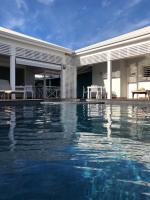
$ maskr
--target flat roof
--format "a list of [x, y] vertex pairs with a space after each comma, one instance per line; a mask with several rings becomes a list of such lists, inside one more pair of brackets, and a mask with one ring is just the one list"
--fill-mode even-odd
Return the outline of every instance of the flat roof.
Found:
[[40, 39], [35, 38], [31, 36], [20, 33], [3, 27], [0, 27], [0, 36], [21, 42], [29, 43], [30, 44], [37, 45], [43, 47], [49, 48], [54, 50], [59, 51], [66, 53], [70, 53], [69, 54], [73, 53], [73, 51], [71, 49], [67, 48], [51, 43], [44, 41]]
[[75, 53], [78, 55], [86, 53], [100, 49], [117, 45], [129, 42], [130, 41], [142, 39], [144, 37], [149, 37], [150, 39], [150, 26], [148, 26], [125, 34], [109, 39], [103, 41], [92, 45], [90, 45], [86, 47], [76, 50]]

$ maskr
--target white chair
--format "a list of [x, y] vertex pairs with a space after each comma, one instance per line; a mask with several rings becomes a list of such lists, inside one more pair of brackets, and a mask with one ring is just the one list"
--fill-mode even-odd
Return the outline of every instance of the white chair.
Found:
[[88, 99], [92, 99], [93, 97], [97, 99], [101, 99], [106, 98], [107, 95], [106, 92], [105, 88], [102, 86], [94, 85], [90, 85], [92, 86], [87, 87], [88, 91]]
[[34, 98], [34, 94], [33, 87], [32, 85], [26, 85], [24, 86], [26, 97], [27, 99], [28, 94], [32, 94], [31, 95], [32, 100]]
[[102, 97], [102, 87], [101, 86], [93, 85], [90, 87], [90, 100], [93, 96], [97, 99], [103, 98]]
[[90, 99], [92, 99], [92, 97], [98, 98], [97, 97], [97, 87], [94, 85], [92, 85], [90, 89]]

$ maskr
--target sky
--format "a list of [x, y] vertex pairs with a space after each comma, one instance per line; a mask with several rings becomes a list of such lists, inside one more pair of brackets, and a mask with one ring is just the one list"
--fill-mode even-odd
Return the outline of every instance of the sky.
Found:
[[0, 0], [0, 26], [38, 38], [49, 42], [69, 48], [75, 50], [119, 35], [150, 25], [150, 0]]

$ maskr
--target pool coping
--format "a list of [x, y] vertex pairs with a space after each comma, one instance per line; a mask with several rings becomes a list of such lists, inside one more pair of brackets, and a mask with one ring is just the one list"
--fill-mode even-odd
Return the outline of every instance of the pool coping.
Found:
[[86, 102], [90, 103], [94, 102], [95, 103], [99, 102], [98, 103], [110, 104], [117, 105], [119, 104], [120, 105], [141, 105], [150, 106], [150, 100], [143, 100], [129, 99], [126, 100], [122, 99], [123, 100], [119, 99], [113, 99], [111, 100], [86, 100]]
[[120, 105], [139, 105], [150, 106], [150, 100], [134, 100], [130, 99], [126, 100], [115, 99], [109, 100], [104, 99], [98, 100], [93, 99], [87, 100], [72, 99], [60, 100], [51, 100], [35, 99], [31, 99], [25, 100], [21, 99], [17, 99], [15, 100], [0, 100], [0, 106], [6, 106], [29, 105], [40, 105], [42, 103], [48, 104], [55, 103], [64, 103], [62, 102], [69, 103], [75, 103], [79, 104], [83, 103], [92, 104], [103, 104]]
[[0, 100], [0, 106], [12, 106], [27, 105], [37, 105], [44, 101], [45, 100], [38, 99], [34, 100], [36, 99], [31, 99], [25, 100], [21, 99], [18, 99], [14, 100]]

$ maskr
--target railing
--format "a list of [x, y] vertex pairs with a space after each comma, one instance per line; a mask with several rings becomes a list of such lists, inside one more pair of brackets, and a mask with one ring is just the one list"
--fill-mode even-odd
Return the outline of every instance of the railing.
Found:
[[51, 99], [51, 98], [55, 99], [60, 98], [61, 94], [60, 96], [60, 87], [54, 86], [48, 86], [44, 87], [40, 86], [36, 86], [35, 89], [35, 98], [40, 99], [44, 99], [42, 98], [47, 99]]

